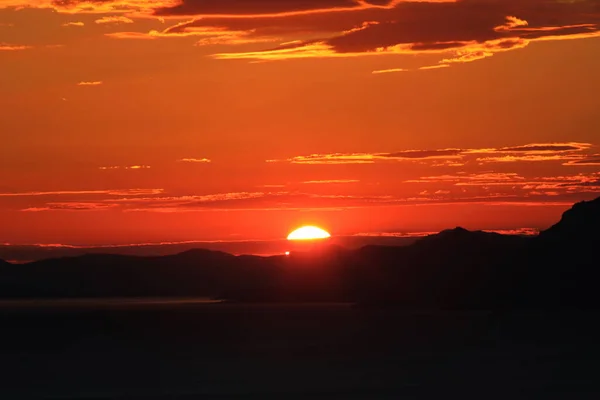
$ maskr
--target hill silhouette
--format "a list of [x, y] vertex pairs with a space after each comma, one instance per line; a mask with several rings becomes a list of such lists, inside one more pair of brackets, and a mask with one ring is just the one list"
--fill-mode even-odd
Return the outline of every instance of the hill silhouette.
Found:
[[544, 241], [549, 242], [553, 241], [562, 242], [568, 245], [576, 243], [583, 243], [588, 244], [592, 242], [596, 243], [600, 242], [600, 197], [594, 200], [576, 203], [572, 208], [563, 213], [561, 220], [547, 230], [540, 233], [539, 238]]
[[578, 203], [564, 213], [560, 221], [534, 239], [521, 258], [514, 263], [521, 271], [514, 271], [515, 276], [523, 277], [516, 283], [522, 286], [519, 301], [537, 307], [572, 307], [595, 308], [600, 305], [600, 298], [596, 295], [600, 275], [597, 249], [600, 244], [600, 198], [591, 201]]
[[223, 252], [195, 249], [174, 255], [148, 257], [106, 254], [93, 254], [44, 260], [18, 265], [0, 262], [0, 293], [4, 298], [57, 297], [201, 296], [235, 301], [264, 302], [328, 301], [348, 301], [365, 305], [416, 308], [465, 308], [556, 307], [596, 308], [600, 306], [600, 298], [596, 292], [599, 277], [596, 246], [600, 240], [600, 198], [592, 201], [577, 203], [563, 215], [559, 222], [536, 237], [529, 238], [456, 228], [423, 238], [408, 247], [368, 246], [353, 250], [334, 245], [324, 245], [316, 251], [274, 257], [234, 256]]

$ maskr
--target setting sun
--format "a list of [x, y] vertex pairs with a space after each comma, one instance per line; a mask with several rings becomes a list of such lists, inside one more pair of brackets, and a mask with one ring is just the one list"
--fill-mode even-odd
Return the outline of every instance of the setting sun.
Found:
[[288, 235], [287, 239], [292, 241], [297, 240], [306, 240], [325, 239], [331, 236], [328, 232], [320, 228], [313, 226], [305, 226], [295, 230]]

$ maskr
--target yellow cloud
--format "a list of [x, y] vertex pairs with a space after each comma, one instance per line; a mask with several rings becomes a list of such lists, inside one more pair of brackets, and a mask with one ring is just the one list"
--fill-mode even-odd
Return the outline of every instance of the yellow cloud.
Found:
[[68, 22], [61, 25], [64, 27], [83, 27], [85, 24], [82, 22]]
[[96, 25], [97, 24], [123, 24], [121, 23], [130, 24], [135, 22], [131, 19], [124, 16], [108, 16], [95, 20]]

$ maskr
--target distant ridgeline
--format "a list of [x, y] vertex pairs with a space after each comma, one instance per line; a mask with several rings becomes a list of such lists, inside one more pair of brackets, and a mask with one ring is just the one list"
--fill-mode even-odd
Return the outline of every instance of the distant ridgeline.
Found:
[[411, 246], [399, 247], [368, 246], [354, 251], [331, 245], [317, 252], [299, 252], [286, 256], [263, 257], [241, 256], [206, 250], [192, 250], [176, 255], [157, 257], [140, 257], [103, 254], [44, 260], [22, 265], [0, 262], [0, 296], [5, 298], [60, 297], [196, 296], [247, 302], [348, 301], [365, 305], [416, 308], [468, 308], [483, 309], [520, 307], [529, 308], [600, 308], [600, 281], [598, 249], [600, 245], [600, 198], [593, 201], [577, 203], [565, 213], [559, 222], [536, 237], [529, 238], [482, 232], [473, 232], [458, 228], [423, 238]]

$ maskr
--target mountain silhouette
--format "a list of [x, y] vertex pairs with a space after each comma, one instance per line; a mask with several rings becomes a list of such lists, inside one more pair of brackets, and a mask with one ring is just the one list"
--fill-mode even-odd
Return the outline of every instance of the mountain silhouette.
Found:
[[526, 299], [526, 303], [533, 307], [566, 307], [595, 308], [600, 306], [600, 298], [596, 293], [600, 276], [597, 247], [600, 243], [600, 198], [591, 201], [577, 203], [563, 214], [560, 221], [533, 239], [531, 245], [526, 248], [526, 252], [520, 255], [521, 260], [515, 260], [513, 268], [520, 268], [514, 273], [521, 278], [517, 284], [523, 286], [516, 301], [521, 303]]
[[520, 307], [527, 308], [600, 308], [597, 284], [599, 278], [596, 245], [599, 241], [600, 199], [578, 203], [564, 213], [559, 222], [536, 237], [512, 236], [455, 228], [422, 238], [409, 246], [367, 246], [353, 250], [325, 243], [309, 251], [292, 252], [289, 256], [260, 257], [256, 256], [235, 256], [223, 252], [195, 249], [173, 255], [148, 257], [110, 254], [93, 254], [44, 260], [18, 265], [0, 262], [0, 293], [4, 298], [57, 297], [198, 296], [247, 302], [347, 301], [369, 306], [387, 306], [413, 308], [483, 308], [487, 309]]
[[576, 203], [572, 208], [563, 213], [561, 220], [547, 230], [540, 233], [540, 239], [549, 242], [553, 241], [558, 242], [569, 243], [582, 242], [587, 244], [591, 242], [600, 242], [600, 197], [594, 200]]

